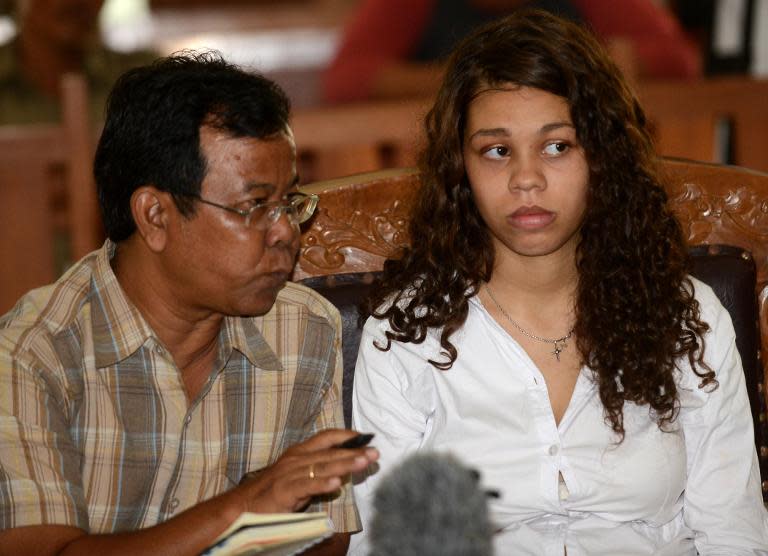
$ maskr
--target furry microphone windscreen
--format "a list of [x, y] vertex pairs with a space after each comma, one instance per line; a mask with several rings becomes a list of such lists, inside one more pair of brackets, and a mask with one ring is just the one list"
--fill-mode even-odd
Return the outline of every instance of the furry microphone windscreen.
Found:
[[371, 548], [370, 556], [489, 556], [493, 553], [491, 537], [493, 529], [489, 518], [486, 493], [479, 487], [479, 476], [476, 472], [466, 467], [454, 457], [446, 454], [425, 453], [412, 455], [383, 477], [374, 494], [373, 506], [374, 516], [371, 522], [369, 536]]

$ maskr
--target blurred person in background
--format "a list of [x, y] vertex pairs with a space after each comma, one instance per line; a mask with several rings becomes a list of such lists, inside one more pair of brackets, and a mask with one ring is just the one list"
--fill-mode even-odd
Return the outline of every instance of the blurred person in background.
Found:
[[98, 34], [98, 20], [103, 0], [18, 0], [13, 10], [18, 30], [15, 38], [0, 47], [0, 124], [19, 124], [55, 121], [60, 117], [61, 80], [66, 73], [83, 73], [87, 79], [91, 101], [90, 113], [92, 121], [102, 121], [106, 95], [119, 75], [132, 67], [146, 63], [155, 56], [148, 52], [122, 53], [111, 51], [101, 44]]
[[443, 67], [442, 62], [454, 45], [476, 27], [520, 7], [538, 8], [586, 25], [607, 43], [610, 52], [623, 71], [632, 78], [691, 78], [701, 75], [701, 55], [694, 43], [667, 9], [650, 0], [624, 0], [620, 2], [609, 0], [362, 0], [345, 28], [337, 54], [323, 77], [323, 97], [328, 102], [346, 102], [380, 98], [400, 98], [430, 95], [437, 90]]

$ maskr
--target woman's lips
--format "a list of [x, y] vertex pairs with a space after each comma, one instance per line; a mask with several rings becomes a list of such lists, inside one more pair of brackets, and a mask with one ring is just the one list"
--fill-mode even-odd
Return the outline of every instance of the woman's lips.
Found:
[[554, 212], [549, 211], [537, 206], [521, 207], [507, 217], [507, 220], [513, 227], [525, 230], [537, 230], [546, 227], [554, 220], [556, 216]]

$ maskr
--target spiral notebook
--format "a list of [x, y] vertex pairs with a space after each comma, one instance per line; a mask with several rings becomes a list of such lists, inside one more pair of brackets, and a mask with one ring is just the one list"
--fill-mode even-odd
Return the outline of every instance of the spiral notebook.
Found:
[[316, 512], [312, 513], [289, 513], [267, 514], [244, 513], [205, 550], [201, 556], [245, 556], [249, 555], [270, 556], [288, 556], [299, 554], [308, 548], [333, 534], [333, 528], [329, 518], [325, 512]]

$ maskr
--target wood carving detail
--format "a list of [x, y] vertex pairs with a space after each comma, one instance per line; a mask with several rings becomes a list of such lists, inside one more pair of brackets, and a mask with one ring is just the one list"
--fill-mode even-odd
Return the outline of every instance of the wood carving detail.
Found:
[[671, 196], [670, 204], [681, 222], [690, 242], [695, 243], [709, 242], [712, 235], [721, 230], [727, 231], [730, 226], [736, 227], [735, 232], [746, 236], [750, 241], [761, 242], [768, 240], [768, 197], [747, 186], [740, 186], [719, 195], [707, 193], [696, 183], [686, 182], [681, 185], [677, 194]]
[[306, 262], [324, 272], [341, 270], [347, 263], [347, 258], [352, 250], [364, 252], [368, 256], [363, 258], [387, 257], [408, 243], [407, 225], [408, 221], [408, 212], [402, 201], [397, 200], [379, 212], [372, 214], [360, 209], [332, 214], [321, 208], [311, 227], [303, 236], [300, 259], [303, 266]]

